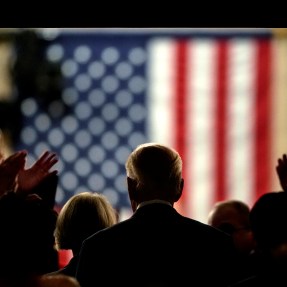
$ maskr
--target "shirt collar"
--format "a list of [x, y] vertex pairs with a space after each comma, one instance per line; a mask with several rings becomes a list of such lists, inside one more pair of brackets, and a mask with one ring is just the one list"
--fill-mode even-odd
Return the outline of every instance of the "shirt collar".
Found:
[[164, 200], [154, 199], [156, 200], [152, 200], [141, 202], [137, 207], [137, 209], [143, 206], [155, 203], [159, 203], [168, 205], [172, 207], [172, 204], [169, 202]]

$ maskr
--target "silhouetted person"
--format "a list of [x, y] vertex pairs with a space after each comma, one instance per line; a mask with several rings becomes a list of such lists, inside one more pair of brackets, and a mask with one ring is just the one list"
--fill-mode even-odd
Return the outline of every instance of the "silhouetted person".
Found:
[[255, 245], [253, 235], [250, 224], [250, 210], [249, 206], [245, 203], [239, 200], [226, 200], [215, 203], [213, 207], [208, 216], [208, 224], [223, 231], [232, 236], [233, 241], [236, 248], [238, 252], [244, 256], [249, 254], [254, 249]]
[[251, 226], [256, 242], [255, 254], [257, 259], [256, 264], [256, 275], [235, 285], [244, 287], [251, 286], [287, 286], [287, 227], [287, 194], [284, 190], [279, 192], [270, 192], [262, 195], [255, 203], [250, 212], [250, 218]]
[[250, 224], [250, 210], [249, 206], [245, 203], [239, 200], [226, 200], [215, 203], [208, 215], [208, 224], [214, 227], [219, 229], [228, 234], [232, 237], [235, 247], [238, 253], [239, 267], [238, 273], [240, 272], [242, 278], [248, 277], [254, 274], [255, 270], [254, 269], [253, 254], [255, 246], [255, 242], [252, 230]]
[[182, 161], [179, 154], [175, 150], [163, 145], [152, 143], [146, 143], [138, 146], [129, 156], [126, 162], [127, 182], [130, 201], [134, 214], [128, 219], [96, 233], [84, 241], [80, 254], [77, 277], [82, 287], [103, 286], [219, 286], [226, 286], [230, 281], [235, 268], [234, 254], [235, 250], [230, 236], [210, 226], [189, 218], [180, 215], [172, 205], [181, 198], [184, 182], [182, 176]]
[[13, 192], [7, 192], [0, 199], [0, 229], [1, 233], [0, 240], [0, 280], [20, 282], [25, 282], [34, 279], [34, 276], [39, 276], [49, 272], [55, 271], [57, 267], [57, 259], [54, 247], [55, 240], [53, 234], [56, 224], [57, 214], [50, 208], [46, 204], [42, 199], [35, 195], [29, 195], [25, 197], [19, 195]]
[[[14, 153], [6, 158], [0, 150], [0, 229], [1, 233], [0, 240], [0, 286], [22, 286], [38, 285], [34, 282], [41, 280], [41, 276], [46, 273], [54, 271], [58, 269], [58, 255], [55, 246], [54, 230], [56, 224], [57, 214], [50, 202], [39, 197], [36, 193], [40, 194], [44, 192], [55, 194], [55, 176], [57, 180], [57, 170], [50, 170], [58, 160], [55, 154], [49, 151], [45, 151], [35, 162], [30, 168], [25, 167], [27, 152], [23, 150]], [[43, 190], [43, 182], [47, 188]]]
[[63, 268], [53, 273], [64, 274], [75, 277], [79, 253], [83, 240], [100, 230], [114, 225], [117, 221], [116, 211], [105, 196], [101, 194], [89, 192], [82, 192], [71, 197], [62, 208], [58, 216], [56, 226], [55, 233], [56, 245], [58, 250], [65, 249], [72, 250], [73, 256], [69, 263]]

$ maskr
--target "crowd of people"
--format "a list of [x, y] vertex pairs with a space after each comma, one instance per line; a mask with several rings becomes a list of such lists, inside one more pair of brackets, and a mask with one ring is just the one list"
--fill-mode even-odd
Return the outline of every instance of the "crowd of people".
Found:
[[[182, 160], [178, 152], [172, 148], [158, 143], [146, 143], [138, 146], [131, 152], [126, 161], [127, 189], [133, 213], [131, 217], [120, 222], [116, 211], [106, 197], [99, 192], [89, 191], [73, 195], [58, 213], [54, 208], [54, 200], [59, 175], [54, 165], [58, 162], [57, 154], [46, 150], [31, 167], [26, 167], [27, 151], [18, 151], [7, 157], [0, 153], [0, 287], [7, 287], [85, 287], [118, 286], [159, 287], [182, 286], [208, 286], [237, 287], [260, 286], [287, 286], [287, 188], [287, 157], [285, 153], [279, 158], [276, 169], [282, 190], [268, 192], [259, 198], [252, 207], [237, 199], [232, 199], [216, 203], [210, 212], [207, 224], [181, 215], [173, 206], [181, 197], [184, 187], [184, 180], [182, 176]], [[59, 267], [58, 252], [62, 249], [72, 250], [74, 256], [64, 268]]]

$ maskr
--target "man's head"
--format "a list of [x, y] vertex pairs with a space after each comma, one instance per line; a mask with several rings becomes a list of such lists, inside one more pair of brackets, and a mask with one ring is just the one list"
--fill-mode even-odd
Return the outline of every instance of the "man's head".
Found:
[[232, 236], [235, 245], [238, 251], [243, 254], [249, 254], [251, 250], [256, 246], [254, 241], [253, 234], [250, 227], [250, 210], [249, 206], [245, 203], [239, 200], [224, 200], [216, 203], [210, 212], [208, 216], [208, 224], [225, 232]]
[[126, 162], [126, 169], [129, 194], [133, 210], [135, 210], [137, 205], [141, 202], [149, 200], [157, 199], [169, 201], [172, 204], [180, 198], [183, 189], [182, 168], [182, 161], [180, 155], [173, 149], [157, 143], [146, 143], [138, 146], [129, 156]]

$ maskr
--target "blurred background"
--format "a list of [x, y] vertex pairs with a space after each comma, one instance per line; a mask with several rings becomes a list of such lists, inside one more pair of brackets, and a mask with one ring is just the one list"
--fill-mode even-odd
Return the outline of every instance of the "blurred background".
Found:
[[60, 160], [56, 167], [59, 171], [59, 181], [56, 197], [56, 203], [58, 210], [74, 194], [84, 191], [95, 191], [105, 194], [119, 213], [121, 221], [131, 215], [131, 211], [126, 186], [124, 165], [128, 155], [137, 145], [146, 142], [161, 142], [177, 149], [183, 160], [183, 170], [185, 182], [184, 193], [176, 208], [182, 214], [204, 222], [214, 202], [230, 198], [243, 200], [251, 206], [262, 193], [281, 189], [275, 171], [278, 157], [287, 152], [287, 33], [285, 28], [187, 28], [127, 29], [111, 28], [60, 28], [2, 29], [0, 33], [0, 125], [2, 132], [1, 147], [7, 156], [17, 150], [25, 149], [29, 152], [27, 165], [32, 164], [45, 149], [56, 151]]

